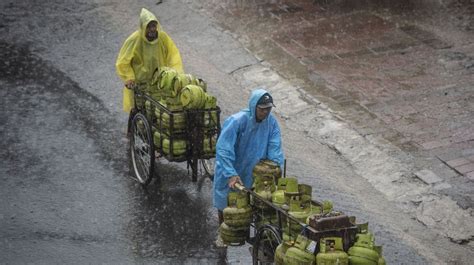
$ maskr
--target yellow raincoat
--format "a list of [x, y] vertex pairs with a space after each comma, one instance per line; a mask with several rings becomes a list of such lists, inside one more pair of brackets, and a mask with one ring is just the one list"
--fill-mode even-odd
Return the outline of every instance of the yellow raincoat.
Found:
[[[125, 82], [129, 80], [133, 80], [137, 83], [145, 83], [150, 81], [155, 70], [161, 67], [168, 67], [173, 68], [182, 74], [183, 68], [181, 58], [179, 51], [172, 40], [167, 33], [163, 31], [155, 15], [143, 7], [140, 16], [140, 29], [131, 34], [125, 41], [119, 53], [116, 63], [116, 71], [120, 78]], [[124, 87], [123, 92], [123, 110], [128, 113], [133, 107], [133, 91]], [[151, 21], [157, 21], [158, 38], [150, 42], [145, 36], [146, 28]]]

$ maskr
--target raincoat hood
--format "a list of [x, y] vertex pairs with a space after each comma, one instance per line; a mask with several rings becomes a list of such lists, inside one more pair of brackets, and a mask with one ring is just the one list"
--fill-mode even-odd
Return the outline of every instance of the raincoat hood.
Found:
[[[170, 37], [161, 27], [155, 15], [148, 10], [144, 8], [141, 11], [139, 22], [140, 24], [139, 29], [135, 30], [124, 42], [119, 52], [115, 65], [118, 76], [125, 82], [132, 80], [138, 83], [145, 83], [150, 82], [156, 69], [160, 69], [163, 67], [173, 68], [182, 74], [183, 68], [181, 57], [178, 49]], [[145, 35], [147, 26], [151, 21], [156, 21], [157, 25], [158, 38], [150, 42]], [[129, 107], [133, 101], [133, 93], [124, 94], [124, 111], [128, 113], [130, 111]]]
[[148, 41], [148, 40], [145, 35], [146, 32], [146, 28], [149, 23], [153, 21], [157, 22], [157, 30], [159, 35], [161, 31], [161, 26], [158, 20], [154, 14], [148, 10], [144, 8], [142, 8], [140, 15], [140, 35], [143, 40], [151, 44], [153, 44], [157, 43], [159, 38], [156, 38], [156, 39], [152, 41]]
[[245, 109], [245, 111], [248, 111], [250, 115], [250, 119], [256, 122], [256, 108], [258, 100], [265, 94], [269, 94], [267, 91], [261, 88], [257, 88], [256, 90], [252, 91], [251, 95], [249, 99], [249, 109]]

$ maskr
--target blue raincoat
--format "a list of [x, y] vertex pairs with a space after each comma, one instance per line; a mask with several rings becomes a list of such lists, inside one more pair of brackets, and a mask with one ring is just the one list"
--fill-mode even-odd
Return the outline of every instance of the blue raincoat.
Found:
[[245, 187], [250, 188], [253, 183], [252, 171], [255, 165], [262, 159], [269, 159], [277, 163], [281, 166], [283, 164], [284, 156], [281, 145], [281, 135], [279, 126], [275, 117], [270, 113], [267, 118], [259, 123], [256, 122], [255, 114], [257, 102], [262, 96], [268, 92], [262, 89], [257, 89], [253, 91], [249, 100], [249, 109], [245, 109], [227, 118], [224, 123], [219, 137], [217, 142], [215, 176], [213, 189], [214, 193], [213, 199], [214, 205], [217, 209], [222, 210], [227, 206], [227, 195], [230, 189], [228, 186], [228, 178], [239, 175]]

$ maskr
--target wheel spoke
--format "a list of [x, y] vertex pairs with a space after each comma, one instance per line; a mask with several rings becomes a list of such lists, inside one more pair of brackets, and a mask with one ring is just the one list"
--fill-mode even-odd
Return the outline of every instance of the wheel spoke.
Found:
[[131, 142], [132, 160], [133, 165], [135, 174], [140, 183], [147, 185], [150, 180], [152, 176], [153, 172], [153, 164], [154, 156], [153, 143], [151, 140], [151, 132], [147, 121], [143, 114], [137, 114], [133, 121], [133, 138]]
[[136, 137], [140, 139], [142, 142], [142, 144], [145, 139], [146, 141], [146, 136], [145, 138], [144, 133], [145, 133], [147, 132], [143, 132], [139, 127], [140, 126], [136, 126], [136, 131], [135, 129], [136, 135]]
[[147, 140], [146, 134], [146, 131], [144, 131], [139, 128], [138, 129], [139, 136], [143, 143], [144, 142]]
[[145, 174], [140, 174], [140, 178], [145, 175], [148, 175], [148, 169], [146, 165], [142, 159], [141, 160], [140, 162], [142, 163], [139, 163], [139, 166], [141, 170], [139, 170], [143, 173]]
[[[137, 158], [139, 163], [138, 163], [140, 167], [142, 173], [144, 173], [144, 175], [148, 175], [149, 174], [150, 158], [148, 151], [144, 150], [143, 145], [143, 144], [137, 148], [136, 149], [138, 156]], [[143, 174], [140, 174], [140, 178], [142, 175]]]
[[271, 226], [264, 226], [259, 230], [254, 247], [253, 260], [254, 258], [254, 264], [265, 264], [273, 262], [275, 252], [276, 248], [281, 242], [279, 234], [275, 227]]

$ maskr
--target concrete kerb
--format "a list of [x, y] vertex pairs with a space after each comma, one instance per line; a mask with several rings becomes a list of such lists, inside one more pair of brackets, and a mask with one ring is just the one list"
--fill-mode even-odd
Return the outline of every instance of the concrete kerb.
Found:
[[[411, 215], [432, 229], [456, 242], [466, 242], [473, 239], [474, 234], [474, 220], [471, 209], [463, 210], [450, 197], [439, 195], [437, 189], [441, 185], [445, 187], [450, 185], [437, 178], [435, 183], [428, 183], [420, 177], [420, 171], [415, 164], [415, 158], [399, 149], [382, 138], [371, 135], [361, 135], [327, 106], [307, 93], [301, 88], [297, 87], [272, 70], [268, 63], [259, 63], [233, 72], [233, 77], [241, 83], [242, 87], [249, 91], [257, 86], [265, 87], [273, 96], [277, 106], [274, 110], [286, 123], [288, 127], [305, 133], [311, 138], [330, 147], [338, 153], [352, 165], [357, 174], [365, 178], [369, 182], [389, 200], [397, 203], [403, 211]], [[422, 169], [422, 173], [433, 178], [432, 173], [427, 169]]]

